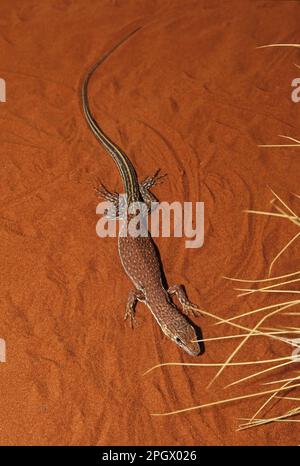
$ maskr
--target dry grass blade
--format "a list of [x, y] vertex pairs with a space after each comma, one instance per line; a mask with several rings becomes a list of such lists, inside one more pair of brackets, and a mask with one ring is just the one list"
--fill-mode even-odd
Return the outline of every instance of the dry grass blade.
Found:
[[266, 373], [276, 369], [281, 368], [287, 365], [294, 364], [292, 363], [300, 362], [290, 358], [290, 361], [285, 362], [278, 365], [272, 366], [271, 367], [255, 373], [235, 381], [227, 385], [225, 388], [235, 385], [255, 377]]
[[[172, 366], [183, 367], [181, 366], [196, 367], [223, 367], [224, 363], [188, 363], [172, 362], [169, 362], [165, 363], [161, 363], [154, 366], [149, 369], [145, 372], [142, 374], [145, 375], [160, 367]], [[267, 364], [269, 363], [289, 360], [289, 362], [294, 362], [292, 361], [291, 360], [291, 356], [286, 356], [288, 357], [283, 357], [279, 358], [263, 360], [238, 362], [228, 363], [229, 366], [244, 366], [262, 364]]]
[[296, 147], [300, 147], [300, 144], [261, 144], [257, 146], [263, 148], [279, 148]]
[[295, 224], [295, 225], [300, 226], [300, 220], [299, 216], [293, 216], [295, 217], [287, 216], [285, 212], [285, 211], [275, 204], [274, 201], [271, 201], [271, 202], [274, 206], [275, 209], [282, 214], [283, 214], [283, 217], [288, 218], [288, 220]]
[[276, 395], [278, 395], [279, 391], [283, 389], [287, 388], [290, 386], [290, 382], [285, 382], [281, 387], [277, 389], [277, 391], [270, 395], [270, 396], [259, 408], [252, 417], [250, 421], [251, 422], [257, 417], [259, 413], [261, 413], [264, 408], [273, 400]]
[[300, 232], [298, 232], [282, 249], [276, 256], [272, 261], [269, 268], [269, 276], [271, 273], [271, 271], [275, 263], [282, 254], [282, 253], [286, 251], [289, 246], [300, 236]]
[[240, 420], [244, 420], [248, 421], [247, 423], [243, 424], [242, 423], [238, 429], [237, 428], [238, 431], [247, 429], [248, 428], [257, 426], [273, 422], [300, 422], [300, 420], [296, 420], [288, 419], [291, 417], [296, 415], [300, 413], [300, 407], [298, 407], [284, 414], [277, 417], [268, 418], [262, 419], [258, 419], [256, 418], [255, 420], [251, 421], [251, 419], [243, 419], [243, 418]]
[[280, 286], [288, 284], [293, 283], [300, 281], [300, 278], [295, 278], [297, 279], [294, 279], [266, 286], [266, 287], [254, 289], [239, 288], [235, 288], [236, 291], [245, 291], [245, 292], [238, 295], [239, 297], [251, 294], [256, 292], [260, 292], [260, 291], [272, 289], [277, 287]]
[[280, 148], [285, 147], [300, 147], [300, 141], [292, 137], [283, 135], [279, 135], [279, 137], [290, 140], [296, 143], [297, 144], [272, 144], [262, 145], [258, 145], [258, 147]]
[[208, 387], [210, 387], [216, 378], [220, 376], [223, 371], [233, 358], [240, 350], [248, 340], [254, 331], [267, 319], [272, 316], [279, 313], [283, 310], [290, 306], [290, 304], [289, 304], [269, 313], [261, 319], [259, 321], [255, 326], [236, 348], [231, 354], [223, 365], [209, 384]]
[[[292, 215], [293, 216], [299, 218], [297, 214], [287, 205], [287, 203], [282, 200], [282, 198], [271, 189], [272, 194], [276, 197], [277, 201], [278, 199], [279, 201]], [[296, 141], [299, 142], [300, 145], [300, 141]], [[284, 137], [283, 135], [282, 137]]]
[[276, 398], [285, 400], [300, 401], [300, 398], [295, 397], [283, 396], [285, 397], [276, 396]]
[[[223, 319], [209, 312], [202, 309], [201, 314], [211, 317], [218, 321], [215, 325], [222, 324], [226, 323], [235, 328], [245, 331], [249, 332], [254, 329], [252, 329], [230, 321], [230, 320]], [[251, 336], [257, 335], [261, 335], [270, 338], [281, 341], [281, 338], [274, 335], [269, 332], [265, 332], [256, 330]], [[259, 310], [271, 308], [282, 304], [275, 304], [277, 305], [270, 306], [264, 307], [266, 308], [262, 308]], [[287, 303], [293, 305], [295, 303], [293, 302], [289, 302]], [[296, 301], [296, 303], [300, 302], [300, 301]], [[232, 320], [234, 319], [233, 317]]]
[[300, 303], [300, 300], [294, 300], [292, 301], [278, 303], [266, 306], [249, 311], [245, 313], [234, 316], [225, 320], [221, 319], [220, 320], [219, 322], [215, 323], [216, 326], [221, 324], [223, 323], [227, 323], [232, 324], [234, 320], [240, 319], [242, 317], [248, 316], [260, 312], [264, 311], [269, 309], [276, 308], [279, 306], [289, 305], [289, 307], [291, 307], [295, 305]]
[[258, 49], [273, 47], [296, 47], [300, 48], [300, 44], [295, 44], [283, 43], [280, 43], [276, 44], [271, 44], [255, 47]]
[[[278, 389], [274, 389], [272, 390], [264, 391], [240, 396], [217, 401], [191, 407], [164, 413], [153, 413], [150, 415], [155, 416], [167, 416], [201, 409], [208, 407], [224, 404], [232, 402], [261, 396], [269, 394], [276, 392], [278, 393]], [[299, 388], [300, 384], [295, 384], [295, 385], [287, 387], [287, 388], [280, 389], [279, 391], [283, 391], [288, 389]]]
[[[263, 385], [269, 385], [276, 384], [284, 382], [292, 381], [296, 379], [294, 377], [292, 378], [284, 379], [276, 380], [268, 382], [263, 383]], [[296, 377], [299, 378], [299, 377], [300, 376]]]
[[[246, 212], [251, 213], [253, 213], [261, 215], [267, 215], [280, 217], [285, 218], [300, 226], [300, 221], [299, 217], [272, 189], [271, 191], [272, 193], [276, 198], [287, 210], [291, 215], [286, 214], [285, 212], [281, 210], [282, 213], [278, 214], [279, 213], [249, 210]], [[298, 232], [280, 251], [272, 261], [269, 268], [269, 275], [271, 275], [271, 272], [274, 265], [277, 260], [300, 235], [300, 232]], [[287, 137], [290, 139], [292, 138]]]
[[[231, 335], [216, 337], [205, 338], [197, 340], [193, 340], [193, 342], [201, 342], [216, 341], [234, 339], [238, 338], [242, 338], [248, 335], [249, 334], [233, 334], [235, 335]], [[292, 332], [285, 330], [276, 330], [268, 332], [268, 334], [262, 333], [254, 333], [253, 336], [265, 336], [290, 333]], [[296, 313], [285, 313], [282, 315], [294, 315], [298, 313]], [[294, 331], [294, 333], [300, 333], [300, 329], [298, 332]]]
[[284, 135], [279, 135], [279, 137], [287, 139], [297, 143], [300, 144], [300, 140], [298, 140], [292, 137]]
[[285, 147], [300, 147], [300, 141], [292, 137], [283, 135], [279, 135], [279, 137], [287, 139], [292, 141], [296, 143], [297, 144], [272, 144], [262, 145], [258, 145], [258, 147], [280, 148]]
[[280, 214], [273, 212], [263, 211], [249, 210], [245, 210], [242, 212], [253, 214], [262, 215], [278, 217], [290, 219], [297, 219], [298, 217], [293, 216], [289, 216], [285, 214]]
[[287, 278], [291, 276], [298, 275], [300, 272], [300, 271], [296, 271], [291, 273], [275, 277], [270, 277], [262, 279], [253, 280], [245, 279], [234, 278], [228, 277], [222, 277], [228, 280], [233, 281], [247, 283], [257, 283], [262, 282], [273, 281], [278, 280], [283, 278]]

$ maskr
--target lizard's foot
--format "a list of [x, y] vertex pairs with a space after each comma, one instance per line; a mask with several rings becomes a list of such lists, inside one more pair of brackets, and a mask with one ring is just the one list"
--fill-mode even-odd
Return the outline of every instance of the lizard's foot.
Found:
[[131, 290], [128, 297], [128, 301], [126, 307], [125, 315], [124, 316], [124, 320], [126, 320], [130, 317], [130, 323], [132, 330], [136, 325], [137, 327], [137, 321], [135, 317], [136, 311], [136, 306], [138, 301], [142, 301], [144, 300], [144, 296], [142, 292], [136, 289], [132, 290]]
[[181, 285], [172, 285], [168, 290], [168, 292], [170, 296], [175, 295], [178, 299], [183, 308], [183, 312], [187, 314], [187, 315], [191, 315], [195, 317], [201, 316], [201, 312], [197, 305], [194, 304], [190, 302], [185, 291], [184, 287]]
[[128, 320], [126, 319], [130, 318], [130, 325], [132, 329], [138, 325], [135, 316], [135, 309], [131, 306], [127, 304], [125, 313], [124, 318], [124, 320]]
[[156, 185], [162, 182], [165, 177], [167, 176], [166, 174], [162, 175], [160, 173], [161, 170], [159, 168], [154, 174], [154, 175], [148, 177], [140, 183], [140, 185], [143, 189], [148, 190], [155, 186]]
[[105, 216], [111, 219], [122, 218], [124, 215], [126, 202], [124, 196], [123, 196], [116, 192], [112, 192], [108, 191], [106, 187], [101, 183], [95, 190], [97, 195], [104, 200], [110, 203], [112, 205], [107, 209], [105, 211]]
[[158, 203], [156, 196], [154, 196], [150, 190], [153, 187], [158, 184], [162, 182], [165, 177], [167, 176], [166, 174], [162, 175], [160, 173], [160, 169], [158, 169], [154, 174], [154, 175], [148, 177], [140, 183], [140, 190], [143, 200], [145, 203], [147, 207], [149, 212], [152, 212], [157, 207]]

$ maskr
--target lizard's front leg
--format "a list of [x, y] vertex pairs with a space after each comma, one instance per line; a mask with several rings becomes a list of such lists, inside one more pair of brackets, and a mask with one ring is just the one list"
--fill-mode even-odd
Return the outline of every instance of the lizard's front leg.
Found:
[[126, 202], [124, 196], [123, 196], [116, 192], [112, 192], [108, 191], [106, 187], [101, 183], [99, 187], [95, 188], [97, 195], [101, 198], [111, 203], [111, 207], [105, 210], [106, 217], [111, 219], [122, 218], [124, 217]]
[[135, 316], [136, 310], [136, 306], [138, 301], [145, 301], [145, 296], [140, 290], [134, 289], [129, 292], [124, 319], [125, 321], [129, 316], [130, 320], [131, 328], [135, 328], [133, 326], [137, 324]]
[[174, 285], [170, 287], [169, 286], [168, 293], [170, 296], [175, 295], [178, 299], [183, 308], [183, 310], [187, 315], [191, 314], [195, 317], [201, 315], [201, 311], [199, 310], [198, 306], [190, 302], [185, 291], [184, 287], [181, 285]]
[[148, 177], [139, 184], [140, 190], [143, 200], [145, 203], [147, 207], [149, 212], [153, 211], [155, 209], [156, 205], [158, 202], [157, 198], [153, 195], [150, 189], [156, 185], [162, 182], [166, 175], [161, 175], [160, 173], [160, 169], [158, 169], [154, 174], [154, 175]]

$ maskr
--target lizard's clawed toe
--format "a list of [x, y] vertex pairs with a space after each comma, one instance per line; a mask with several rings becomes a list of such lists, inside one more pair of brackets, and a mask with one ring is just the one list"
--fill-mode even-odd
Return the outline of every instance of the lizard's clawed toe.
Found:
[[183, 311], [188, 315], [192, 315], [193, 317], [197, 317], [202, 316], [201, 312], [197, 305], [191, 303], [187, 303], [189, 304], [183, 305]]
[[130, 327], [133, 329], [138, 326], [138, 323], [135, 317], [135, 313], [130, 310], [126, 310], [124, 317], [124, 321], [128, 319], [129, 317], [130, 323]]

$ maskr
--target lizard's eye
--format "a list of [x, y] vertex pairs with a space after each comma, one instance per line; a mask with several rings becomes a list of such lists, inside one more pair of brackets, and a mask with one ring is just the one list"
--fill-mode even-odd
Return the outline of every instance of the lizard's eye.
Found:
[[182, 340], [178, 337], [176, 337], [176, 343], [183, 345], [181, 344], [183, 344]]

